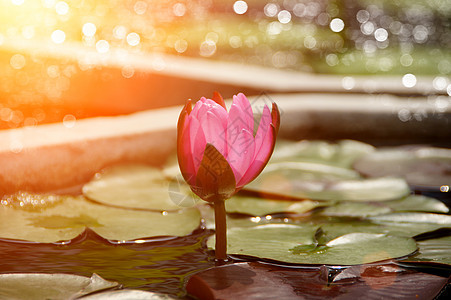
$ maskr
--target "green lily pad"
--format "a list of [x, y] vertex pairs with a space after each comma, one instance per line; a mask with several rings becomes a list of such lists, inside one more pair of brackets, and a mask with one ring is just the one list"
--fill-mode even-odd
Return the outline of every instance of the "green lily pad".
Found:
[[300, 214], [307, 212], [320, 205], [318, 201], [305, 200], [301, 201], [289, 201], [277, 200], [253, 197], [239, 196], [235, 196], [225, 202], [227, 212], [234, 213], [239, 213], [246, 214], [254, 216], [259, 216], [283, 212], [297, 213]]
[[451, 236], [446, 236], [448, 237], [443, 237], [434, 239], [430, 239], [422, 241], [417, 242], [419, 249], [418, 253], [414, 256], [407, 259], [406, 261], [423, 261], [439, 263], [451, 265]]
[[389, 207], [395, 211], [407, 211], [428, 212], [445, 213], [449, 213], [449, 208], [442, 202], [433, 198], [420, 195], [410, 195], [410, 196], [397, 200], [390, 201], [384, 202], [384, 206], [385, 205]]
[[402, 178], [390, 178], [392, 177], [372, 179], [344, 180], [327, 181], [323, 180], [311, 180], [304, 178], [291, 169], [279, 170], [264, 172], [255, 180], [245, 187], [245, 189], [255, 192], [283, 197], [298, 199], [326, 200], [333, 201], [356, 201], [360, 202], [371, 201], [388, 201], [402, 198], [406, 196], [410, 193], [409, 185]]
[[112, 299], [131, 300], [165, 300], [180, 299], [164, 294], [151, 292], [139, 290], [135, 290], [123, 289], [124, 290], [105, 291], [107, 292], [98, 293], [91, 295], [85, 296], [79, 299], [88, 300], [108, 300]]
[[329, 223], [317, 223], [321, 227], [328, 238], [330, 240], [342, 235], [354, 232], [369, 233], [376, 233], [391, 235], [395, 236], [412, 237], [416, 236], [420, 234], [436, 230], [443, 227], [443, 225], [432, 223], [418, 223], [414, 224], [410, 223], [398, 223], [394, 222], [390, 223], [382, 223], [378, 224], [370, 222], [367, 220], [345, 220], [333, 220]]
[[409, 212], [404, 213], [396, 213], [381, 215], [370, 217], [368, 219], [375, 223], [384, 224], [388, 223], [405, 224], [408, 226], [413, 226], [417, 223], [432, 224], [441, 225], [444, 227], [451, 225], [451, 215], [429, 213]]
[[368, 216], [375, 215], [390, 213], [392, 210], [388, 207], [370, 203], [346, 202], [342, 202], [335, 205], [326, 207], [321, 213], [322, 215], [329, 216], [339, 216], [360, 217], [364, 217]]
[[[417, 249], [416, 243], [412, 238], [406, 237], [389, 236], [384, 234], [364, 233], [350, 233], [336, 238], [325, 244], [317, 244], [315, 237], [317, 230], [314, 226], [278, 225], [271, 224], [247, 228], [233, 228], [228, 231], [228, 254], [236, 254], [247, 255], [290, 263], [309, 264], [350, 265], [367, 263], [405, 256], [410, 254]], [[208, 240], [208, 246], [214, 249], [214, 236]]]
[[[99, 203], [121, 207], [132, 208], [155, 210], [175, 210], [181, 208], [179, 199], [173, 199], [170, 193], [174, 188], [170, 180], [166, 178], [161, 170], [152, 167], [141, 165], [123, 165], [110, 168], [101, 173], [97, 174], [93, 180], [83, 186], [83, 193], [86, 197]], [[184, 201], [183, 206], [189, 203], [195, 204], [196, 200], [192, 199], [192, 201]]]
[[[23, 209], [19, 206], [4, 202], [0, 206], [0, 238], [48, 243], [71, 240], [83, 232], [86, 228], [90, 228], [98, 234], [108, 240], [130, 240], [158, 236], [183, 236], [189, 234], [200, 225], [200, 214], [198, 210], [193, 208], [171, 212], [157, 212], [130, 210], [100, 205], [87, 201], [83, 197], [55, 196], [48, 196], [60, 198], [50, 205], [42, 207], [38, 211], [27, 209]], [[45, 199], [44, 195], [37, 195], [37, 199]], [[33, 194], [28, 194], [27, 198], [32, 198]]]
[[17, 299], [32, 300], [51, 299], [55, 300], [60, 299], [73, 299], [94, 292], [112, 288], [118, 286], [117, 282], [108, 281], [93, 273], [92, 278], [81, 276], [65, 274], [17, 273], [11, 274], [0, 274], [0, 299]]
[[300, 162], [285, 161], [281, 162], [274, 162], [267, 165], [262, 174], [269, 176], [273, 175], [289, 177], [293, 176], [299, 180], [321, 180], [327, 182], [350, 179], [357, 179], [361, 176], [356, 172], [346, 168], [328, 165], [327, 164], [306, 162]]
[[399, 147], [397, 148], [390, 148], [376, 151], [361, 158], [354, 164], [354, 168], [363, 174], [373, 177], [388, 176], [397, 176], [405, 178], [410, 185], [435, 189], [439, 190], [442, 185], [449, 185], [451, 181], [451, 149], [427, 147]]
[[272, 161], [288, 161], [307, 162], [318, 163], [341, 167], [350, 168], [353, 162], [364, 155], [374, 152], [375, 148], [368, 144], [352, 140], [343, 140], [336, 143], [332, 143], [324, 141], [313, 141], [303, 140], [298, 142], [278, 141], [272, 157]]
[[363, 217], [392, 213], [390, 212], [404, 212], [408, 211], [425, 212], [430, 212], [447, 213], [449, 210], [447, 206], [442, 202], [433, 198], [417, 195], [410, 195], [410, 196], [397, 200], [388, 201], [377, 203], [371, 202], [367, 203], [347, 202], [341, 202], [334, 205], [328, 206], [321, 212], [322, 215], [331, 216]]
[[426, 232], [434, 231], [443, 227], [449, 227], [451, 216], [447, 215], [428, 213], [414, 213], [393, 213], [371, 216], [369, 216], [364, 219], [358, 219], [338, 218], [331, 220], [326, 220], [320, 219], [316, 221], [317, 225], [321, 227], [330, 240], [339, 236], [353, 232], [372, 233], [380, 233], [384, 234], [408, 237], [413, 237]]

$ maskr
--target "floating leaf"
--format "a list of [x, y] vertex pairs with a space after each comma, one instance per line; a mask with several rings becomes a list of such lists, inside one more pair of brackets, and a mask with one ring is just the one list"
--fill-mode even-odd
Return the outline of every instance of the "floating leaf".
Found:
[[360, 178], [360, 175], [354, 171], [346, 168], [317, 163], [303, 162], [295, 162], [286, 161], [282, 162], [276, 162], [268, 164], [264, 170], [263, 174], [270, 176], [274, 174], [278, 176], [283, 176], [295, 178], [299, 180], [321, 180], [327, 182], [344, 179], [355, 179]]
[[[374, 262], [404, 256], [410, 254], [416, 250], [416, 243], [412, 238], [404, 237], [389, 236], [384, 234], [364, 233], [350, 233], [331, 240], [326, 244], [317, 246], [327, 246], [317, 251], [296, 251], [296, 247], [301, 246], [315, 244], [314, 235], [316, 229], [312, 226], [307, 226], [285, 225], [281, 224], [279, 225], [263, 225], [250, 228], [233, 228], [228, 231], [228, 253], [255, 256], [261, 258], [271, 259], [291, 263], [312, 264], [350, 265]], [[208, 246], [214, 248], [214, 236], [208, 240]]]
[[413, 237], [428, 232], [436, 230], [442, 227], [442, 225], [431, 223], [404, 224], [395, 222], [379, 224], [372, 223], [367, 220], [348, 220], [333, 220], [329, 223], [325, 224], [319, 224], [329, 239], [335, 238], [339, 236], [354, 232], [384, 234], [396, 236]]
[[326, 181], [304, 179], [290, 169], [277, 169], [264, 172], [255, 180], [244, 188], [248, 190], [265, 194], [298, 199], [328, 200], [335, 201], [385, 201], [398, 199], [407, 196], [410, 192], [408, 185], [403, 179], [397, 178], [362, 179], [358, 180], [339, 180], [330, 182]]
[[180, 299], [165, 294], [149, 292], [148, 291], [136, 290], [122, 289], [124, 290], [105, 291], [107, 292], [98, 293], [91, 295], [85, 296], [79, 299], [86, 300], [108, 300], [112, 299], [131, 300], [165, 300]]
[[324, 141], [315, 141], [301, 140], [303, 141], [295, 142], [284, 141], [276, 143], [276, 148], [272, 157], [272, 161], [289, 161], [318, 163], [349, 168], [356, 159], [366, 154], [371, 153], [376, 150], [373, 146], [358, 141], [350, 140], [342, 140], [335, 144]]
[[[74, 197], [64, 196], [61, 200], [48, 207], [42, 208], [38, 211], [32, 211], [9, 205], [0, 205], [0, 237], [10, 239], [48, 243], [71, 240], [83, 232], [86, 228], [90, 228], [98, 234], [108, 240], [129, 240], [157, 236], [183, 236], [189, 234], [200, 225], [200, 212], [194, 208], [163, 213], [155, 212], [131, 210], [104, 206], [86, 201], [83, 197]], [[37, 199], [43, 199], [40, 194]]]
[[[106, 170], [102, 173], [97, 174], [95, 178], [83, 187], [83, 194], [88, 198], [104, 204], [112, 205], [120, 207], [159, 210], [171, 210], [180, 209], [179, 203], [179, 199], [172, 199], [169, 192], [174, 188], [170, 180], [166, 179], [161, 170], [152, 167], [141, 165], [121, 165]], [[193, 200], [184, 202], [184, 206], [188, 202], [193, 204], [197, 201]], [[181, 186], [177, 185], [177, 189]]]
[[118, 283], [105, 280], [94, 273], [91, 278], [82, 276], [66, 274], [17, 273], [11, 274], [0, 274], [0, 299], [22, 299], [26, 300], [41, 299], [50, 299], [54, 300], [61, 299], [71, 299], [85, 295], [94, 292], [112, 288], [118, 286]]
[[193, 208], [171, 212], [165, 212], [161, 213], [140, 211], [130, 211], [112, 208], [108, 210], [102, 207], [90, 213], [91, 214], [95, 213], [98, 221], [105, 226], [93, 228], [93, 230], [101, 236], [109, 240], [133, 240], [146, 237], [165, 236], [184, 236], [192, 233], [200, 224], [200, 214], [198, 210]]
[[333, 216], [338, 216], [361, 217], [372, 216], [390, 213], [394, 211], [415, 211], [447, 213], [449, 210], [447, 206], [442, 202], [432, 198], [419, 195], [410, 195], [410, 196], [397, 200], [387, 201], [380, 203], [366, 203], [344, 202], [338, 203], [334, 205], [326, 207], [321, 213], [322, 215]]
[[374, 216], [368, 218], [373, 222], [385, 224], [383, 223], [387, 223], [406, 224], [410, 226], [416, 223], [434, 224], [447, 226], [451, 225], [451, 215], [438, 214], [428, 213], [423, 213], [410, 212], [406, 213], [396, 213]]
[[409, 184], [414, 186], [430, 188], [438, 190], [443, 185], [448, 185], [451, 181], [451, 149], [427, 147], [400, 147], [396, 148], [390, 148], [376, 151], [363, 157], [354, 164], [354, 168], [363, 174], [373, 177], [390, 176], [395, 176], [404, 177]]
[[388, 213], [392, 211], [389, 207], [368, 203], [344, 202], [335, 205], [326, 207], [321, 213], [322, 215], [331, 216], [339, 216], [360, 217], [364, 217], [373, 215], [384, 214]]
[[419, 212], [421, 211], [426, 212], [449, 213], [449, 208], [442, 202], [433, 198], [420, 195], [411, 195], [409, 196], [398, 200], [388, 201], [383, 203], [395, 211], [415, 211]]
[[225, 202], [227, 212], [235, 213], [239, 213], [246, 214], [254, 216], [260, 216], [275, 213], [288, 212], [301, 214], [306, 212], [320, 205], [317, 201], [304, 200], [302, 201], [290, 201], [276, 200], [244, 196], [235, 196]]
[[419, 249], [418, 253], [414, 256], [407, 259], [406, 261], [423, 261], [439, 263], [451, 265], [451, 236], [446, 236], [448, 237], [443, 237], [434, 239], [430, 239], [422, 241], [417, 242]]
[[[86, 219], [86, 212], [78, 210], [78, 201], [84, 201], [78, 198], [65, 197], [61, 197], [59, 201], [54, 205], [48, 206], [35, 211], [24, 208], [23, 210], [16, 206], [6, 205], [0, 205], [0, 218], [3, 222], [0, 222], [0, 237], [9, 239], [22, 240], [47, 243], [70, 240], [81, 234], [85, 229], [85, 224], [81, 224], [77, 220]], [[45, 197], [39, 195], [36, 197], [40, 200]], [[49, 221], [49, 216], [53, 216], [53, 223], [51, 217]]]

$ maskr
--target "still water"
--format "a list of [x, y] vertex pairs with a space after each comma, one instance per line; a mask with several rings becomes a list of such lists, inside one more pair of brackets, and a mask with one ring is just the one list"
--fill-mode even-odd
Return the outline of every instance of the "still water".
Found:
[[191, 235], [162, 242], [155, 242], [140, 244], [127, 244], [117, 245], [111, 244], [101, 238], [92, 231], [88, 230], [67, 245], [24, 243], [14, 243], [4, 240], [0, 240], [0, 273], [30, 272], [51, 273], [66, 273], [86, 276], [90, 277], [94, 273], [108, 280], [120, 282], [124, 288], [137, 289], [168, 294], [180, 297], [185, 297], [183, 286], [189, 275], [207, 268], [214, 266], [214, 262], [208, 254], [206, 248], [202, 246], [210, 232], [203, 230], [197, 230]]

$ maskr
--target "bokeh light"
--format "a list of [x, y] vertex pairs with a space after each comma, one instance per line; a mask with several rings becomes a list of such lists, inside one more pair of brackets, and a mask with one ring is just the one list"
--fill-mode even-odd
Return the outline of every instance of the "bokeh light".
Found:
[[134, 6], [134, 12], [135, 10], [136, 14], [141, 15], [145, 14], [145, 13], [147, 9], [147, 2], [143, 1], [137, 1]]
[[10, 62], [11, 67], [17, 70], [21, 69], [25, 66], [26, 62], [26, 60], [24, 56], [20, 54], [15, 54], [11, 57]]
[[96, 50], [100, 53], [107, 53], [109, 51], [110, 47], [108, 41], [104, 40], [99, 40], [96, 44]]
[[279, 6], [277, 4], [273, 3], [269, 3], [265, 5], [264, 10], [265, 15], [269, 17], [274, 17], [278, 14], [279, 10]]
[[76, 118], [75, 116], [71, 114], [66, 114], [68, 115], [65, 115], [62, 121], [63, 121], [63, 126], [65, 126], [67, 128], [73, 128], [76, 124]]
[[130, 46], [137, 46], [140, 42], [140, 38], [139, 34], [135, 33], [136, 32], [132, 32], [128, 34], [126, 38], [127, 42]]
[[[64, 110], [70, 105], [84, 115], [83, 108], [92, 104], [76, 96], [67, 97], [66, 91], [80, 90], [84, 72], [99, 72], [99, 82], [105, 83], [115, 76], [124, 79], [140, 78], [141, 71], [126, 61], [130, 55], [146, 56], [173, 55], [234, 62], [311, 73], [335, 74], [342, 78], [341, 88], [352, 91], [357, 87], [356, 75], [395, 75], [399, 85], [414, 92], [421, 88], [422, 76], [429, 76], [432, 92], [445, 96], [451, 95], [451, 30], [449, 26], [451, 11], [447, 1], [371, 1], [361, 0], [341, 1], [311, 0], [222, 1], [180, 0], [100, 0], [86, 1], [64, 0], [5, 0], [0, 3], [0, 67], [3, 76], [0, 85], [0, 110], [8, 108], [12, 111], [3, 110], [2, 129], [62, 120]], [[153, 70], [164, 70], [167, 66], [164, 59], [155, 59], [149, 64]], [[117, 65], [116, 74], [110, 70], [102, 72], [113, 56]], [[28, 106], [33, 107], [21, 117], [17, 112]], [[46, 111], [53, 106], [59, 107], [54, 112]], [[401, 116], [406, 121], [408, 114], [404, 112]], [[47, 107], [38, 113], [34, 109]], [[78, 120], [79, 115], [72, 113]]]
[[248, 4], [244, 1], [243, 1], [239, 0], [241, 1], [236, 1], [233, 5], [233, 9], [235, 13], [240, 15], [246, 13], [246, 12], [248, 9]]
[[433, 81], [433, 87], [437, 90], [445, 90], [448, 84], [448, 82], [447, 78], [438, 76], [440, 77], [435, 77]]
[[379, 28], [374, 31], [374, 33], [375, 39], [380, 42], [383, 42], [387, 40], [388, 36], [388, 31], [383, 28]]
[[85, 36], [89, 37], [93, 37], [95, 34], [97, 29], [95, 25], [96, 24], [90, 23], [85, 23], [82, 28], [82, 31]]
[[216, 51], [216, 44], [214, 41], [210, 40], [205, 40], [200, 46], [200, 50], [199, 52], [201, 56], [205, 57], [209, 57], [213, 55]]
[[119, 25], [115, 27], [114, 26], [113, 33], [114, 38], [119, 39], [124, 39], [126, 37], [127, 33], [127, 31], [126, 27], [122, 25]]
[[66, 35], [64, 31], [58, 29], [58, 30], [53, 31], [51, 35], [51, 39], [54, 43], [58, 44], [62, 44], [65, 40], [66, 39]]
[[180, 39], [174, 43], [174, 47], [175, 49], [178, 53], [182, 53], [186, 51], [188, 47], [188, 42], [186, 40]]
[[343, 21], [339, 18], [334, 18], [330, 23], [330, 27], [332, 31], [337, 32], [339, 32], [343, 30], [345, 25]]
[[62, 1], [60, 1], [55, 4], [55, 11], [56, 11], [58, 15], [66, 15], [69, 11], [69, 6], [66, 2]]
[[280, 23], [285, 24], [289, 23], [291, 20], [291, 14], [290, 12], [286, 10], [283, 10], [279, 12], [277, 16]]
[[173, 5], [173, 12], [175, 16], [179, 17], [184, 16], [186, 12], [186, 8], [185, 4], [181, 3], [177, 3]]
[[406, 87], [410, 88], [415, 86], [417, 82], [416, 76], [412, 74], [405, 74], [402, 78], [402, 84]]
[[342, 79], [342, 85], [344, 89], [349, 90], [353, 89], [355, 85], [355, 79], [352, 77], [347, 76]]

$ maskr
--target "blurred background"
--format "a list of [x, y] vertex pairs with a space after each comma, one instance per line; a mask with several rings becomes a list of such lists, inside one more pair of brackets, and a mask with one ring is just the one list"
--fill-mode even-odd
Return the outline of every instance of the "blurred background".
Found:
[[[188, 98], [197, 99], [218, 89], [227, 98], [241, 90], [251, 95], [259, 95], [264, 90], [248, 85], [239, 86], [217, 80], [213, 83], [206, 80], [164, 72], [167, 57], [184, 58], [174, 63], [184, 66], [184, 62], [209, 60], [228, 62], [245, 67], [251, 65], [290, 72], [294, 71], [305, 74], [326, 74], [344, 78], [342, 89], [353, 84], [353, 76], [394, 76], [399, 79], [400, 86], [406, 88], [415, 87], [419, 78], [429, 78], [433, 89], [411, 92], [409, 96], [438, 96], [442, 109], [450, 106], [451, 84], [451, 0], [251, 0], [241, 1], [219, 0], [91, 0], [0, 0], [0, 130], [62, 121], [69, 122], [86, 117], [117, 115], [141, 110], [180, 104]], [[212, 79], [219, 74], [213, 68], [204, 72], [211, 72]], [[235, 68], [237, 74], [241, 73], [241, 68]]]

